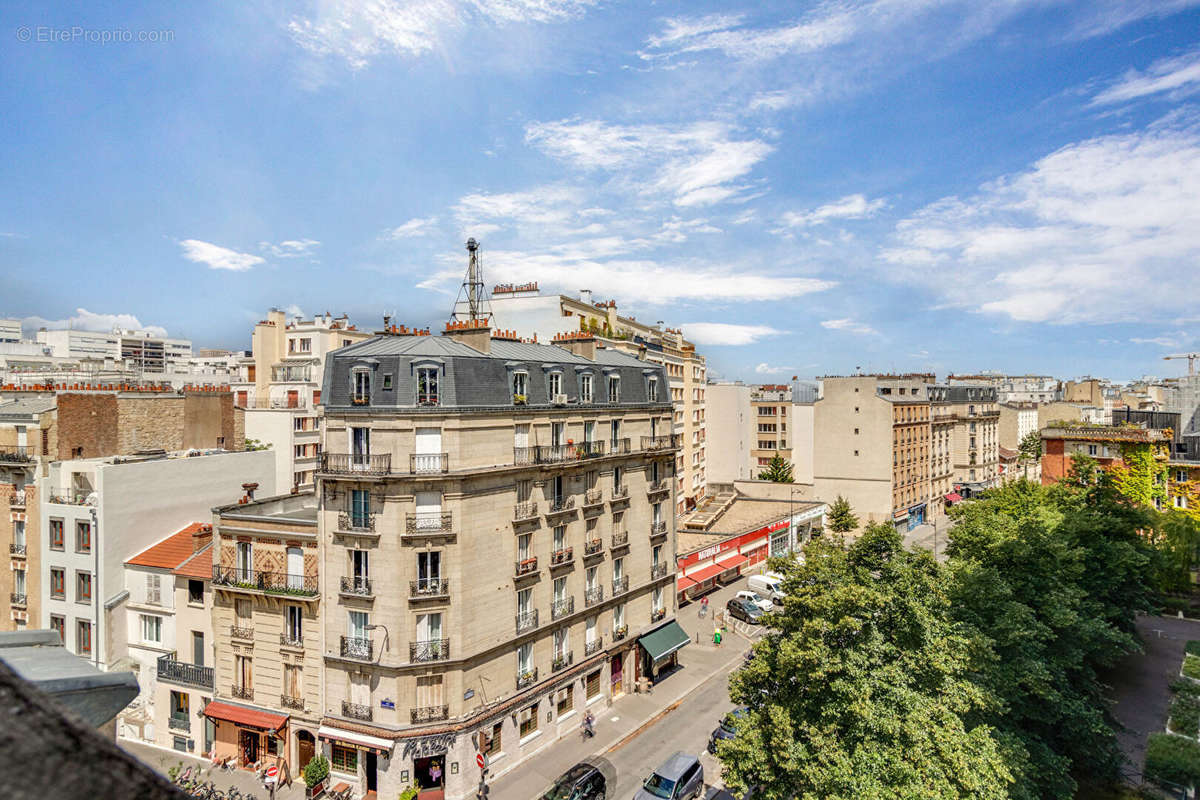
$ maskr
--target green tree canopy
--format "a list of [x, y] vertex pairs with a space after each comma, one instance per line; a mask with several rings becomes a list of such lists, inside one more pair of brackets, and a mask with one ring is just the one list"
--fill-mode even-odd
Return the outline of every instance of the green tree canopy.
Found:
[[780, 483], [794, 483], [793, 472], [791, 463], [779, 455], [775, 455], [771, 459], [766, 468], [758, 476], [760, 480], [765, 480]]
[[737, 793], [758, 785], [765, 800], [863, 798], [1005, 798], [1010, 775], [989, 725], [963, 722], [966, 715], [989, 708], [988, 698], [968, 678], [972, 645], [949, 620], [946, 574], [928, 553], [904, 551], [900, 536], [888, 525], [871, 525], [852, 546], [818, 540], [806, 546], [804, 562], [779, 561], [787, 594], [783, 611], [774, 615], [772, 630], [755, 646], [755, 657], [730, 680], [733, 699], [751, 709], [737, 724], [737, 737], [718, 745], [726, 783]]
[[1041, 436], [1040, 432], [1035, 430], [1028, 433], [1021, 439], [1018, 448], [1019, 460], [1024, 461], [1036, 461], [1041, 458], [1042, 450]]
[[859, 519], [853, 512], [850, 504], [846, 498], [839, 494], [831, 505], [827, 517], [827, 526], [835, 533], [846, 533], [857, 528], [859, 524]]

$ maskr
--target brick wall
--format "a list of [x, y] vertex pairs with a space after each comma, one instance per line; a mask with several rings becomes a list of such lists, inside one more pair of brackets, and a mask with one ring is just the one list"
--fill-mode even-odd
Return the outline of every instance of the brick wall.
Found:
[[90, 458], [118, 453], [118, 403], [116, 394], [102, 393], [66, 393], [59, 394], [57, 401], [58, 407], [57, 458], [63, 460], [78, 457]]
[[128, 394], [117, 396], [117, 449], [112, 453], [127, 454], [145, 450], [160, 449], [175, 451], [185, 449], [184, 423], [185, 417], [185, 401], [183, 397], [173, 396]]

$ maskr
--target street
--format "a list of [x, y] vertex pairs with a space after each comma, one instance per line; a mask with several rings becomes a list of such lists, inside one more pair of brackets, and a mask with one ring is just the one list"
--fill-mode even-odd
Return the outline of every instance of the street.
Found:
[[903, 544], [910, 549], [919, 547], [933, 552], [938, 561], [946, 561], [946, 548], [948, 544], [948, 535], [953, 525], [952, 521], [942, 518], [933, 523], [925, 523], [904, 534]]

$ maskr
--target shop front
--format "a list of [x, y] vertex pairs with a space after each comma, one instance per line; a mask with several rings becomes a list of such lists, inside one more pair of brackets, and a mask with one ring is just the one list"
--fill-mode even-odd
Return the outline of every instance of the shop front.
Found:
[[213, 759], [233, 759], [239, 768], [254, 769], [265, 760], [283, 756], [286, 751], [288, 716], [214, 700], [204, 708], [203, 715], [214, 724]]
[[640, 674], [654, 682], [668, 674], [678, 665], [678, 652], [690, 642], [690, 637], [674, 619], [637, 639], [642, 657]]
[[385, 769], [395, 744], [394, 740], [361, 732], [324, 724], [318, 730], [318, 738], [324, 747], [330, 763], [331, 785], [341, 782], [356, 784], [360, 789], [359, 796], [380, 792], [381, 774]]
[[908, 508], [907, 527], [909, 532], [925, 522], [926, 503], [919, 503]]

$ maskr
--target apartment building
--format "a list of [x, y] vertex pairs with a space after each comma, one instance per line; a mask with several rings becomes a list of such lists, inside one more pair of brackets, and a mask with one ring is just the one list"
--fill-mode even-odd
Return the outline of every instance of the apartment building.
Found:
[[58, 631], [68, 649], [105, 670], [127, 655], [127, 638], [123, 594], [125, 588], [124, 561], [153, 544], [164, 529], [179, 529], [210, 513], [211, 508], [236, 496], [239, 484], [254, 481], [272, 492], [274, 485], [274, 452], [235, 452], [190, 450], [158, 455], [72, 459], [51, 462], [45, 478], [39, 479], [41, 625]]
[[0, 552], [8, 551], [10, 559], [9, 570], [0, 570], [0, 624], [0, 630], [21, 630], [40, 619], [40, 575], [37, 568], [41, 555], [41, 543], [36, 534], [39, 529], [39, 497], [37, 479], [44, 469], [55, 444], [53, 418], [55, 402], [53, 397], [27, 397], [18, 399], [0, 399]]
[[128, 654], [138, 679], [139, 695], [119, 715], [117, 730], [122, 738], [201, 757], [213, 748], [214, 730], [200, 713], [213, 698], [213, 668], [214, 640], [212, 626], [212, 524], [195, 522], [144, 549], [125, 562], [125, 619]]
[[775, 455], [781, 456], [792, 465], [794, 481], [811, 485], [813, 478], [813, 439], [814, 405], [819, 393], [817, 386], [794, 379], [791, 385], [758, 385], [735, 382], [710, 382], [707, 387], [707, 401], [710, 420], [707, 427], [710, 444], [706, 461], [708, 467], [706, 479], [708, 484], [726, 484], [733, 481], [757, 478]]
[[141, 373], [150, 375], [171, 372], [186, 372], [192, 355], [192, 344], [189, 340], [164, 337], [146, 330], [113, 329], [110, 333], [68, 329], [64, 330], [39, 330], [36, 335], [37, 342], [50, 350], [50, 354], [57, 358], [107, 360], [124, 365]]
[[999, 402], [998, 439], [1000, 447], [1010, 450], [1018, 450], [1021, 442], [1029, 433], [1039, 430], [1038, 419], [1038, 404], [1031, 402]]
[[661, 675], [689, 639], [674, 620], [674, 472], [679, 446], [666, 368], [602, 345], [596, 336], [577, 332], [556, 336], [555, 345], [532, 343], [477, 319], [450, 323], [444, 336], [386, 335], [336, 351], [328, 358], [323, 389], [326, 419], [320, 479], [325, 660], [321, 746], [330, 758], [334, 779], [389, 798], [417, 783], [455, 800], [473, 794], [480, 779], [475, 751], [490, 754], [493, 775], [515, 767], [561, 734], [575, 730], [585, 709]]
[[999, 423], [1000, 413], [995, 386], [961, 384], [947, 386], [939, 399], [942, 408], [953, 415], [952, 445], [953, 483], [974, 492], [995, 485], [999, 476]]
[[[616, 300], [593, 302], [591, 291], [581, 290], [578, 298], [561, 295], [541, 295], [536, 283], [521, 285], [501, 285], [493, 288], [490, 303], [494, 327], [512, 331], [518, 336], [549, 341], [558, 334], [586, 331], [607, 349], [620, 351], [665, 368], [669, 385], [669, 399], [674, 405], [672, 432], [680, 437], [681, 448], [676, 457], [675, 471], [677, 516], [694, 507], [706, 494], [707, 456], [707, 371], [705, 359], [679, 330], [666, 327], [662, 321], [651, 324], [618, 314]], [[466, 308], [465, 300], [455, 308], [460, 313]]]
[[750, 416], [755, 427], [750, 452], [751, 463], [760, 473], [776, 455], [791, 464], [792, 460], [790, 421], [792, 406], [791, 389], [789, 385], [768, 385], [753, 386], [750, 396]]
[[346, 316], [336, 317], [327, 314], [306, 320], [298, 316], [290, 318], [281, 310], [273, 309], [253, 329], [251, 354], [241, 359], [238, 378], [230, 384], [238, 407], [246, 410], [246, 437], [271, 445], [280, 455], [277, 465], [276, 485], [282, 488], [294, 486], [304, 490], [313, 489], [320, 448], [320, 427], [321, 383], [327, 354], [337, 349], [369, 338], [371, 334], [357, 329]]
[[1042, 404], [1054, 402], [1061, 398], [1060, 383], [1055, 377], [1042, 375], [1017, 375], [1015, 376], [1005, 376], [996, 384], [998, 401], [1007, 404]]
[[759, 470], [751, 460], [750, 451], [757, 442], [757, 415], [752, 413], [751, 402], [752, 385], [741, 382], [710, 382], [706, 385], [706, 409], [709, 419], [706, 429], [708, 440], [706, 463], [706, 485], [725, 484], [757, 477]]
[[1124, 456], [1127, 448], [1147, 449], [1154, 454], [1155, 459], [1167, 463], [1169, 456], [1170, 436], [1162, 430], [1152, 429], [1105, 427], [1052, 427], [1041, 430], [1043, 449], [1041, 464], [1041, 480], [1043, 485], [1050, 485], [1070, 475], [1073, 455], [1087, 456], [1095, 460], [1100, 468], [1105, 469], [1124, 465]]
[[[321, 566], [317, 497], [311, 492], [252, 499], [214, 509], [213, 525], [216, 535], [215, 560], [210, 565], [214, 597], [212, 627], [216, 644], [213, 700], [202, 712], [213, 729], [212, 750], [216, 758], [233, 758], [239, 767], [278, 760], [288, 774], [297, 775], [317, 751], [322, 714], [322, 607], [325, 602], [320, 590]], [[345, 586], [330, 587], [335, 597]]]

